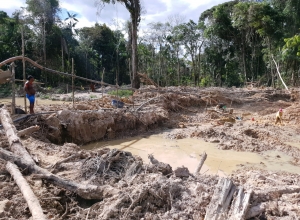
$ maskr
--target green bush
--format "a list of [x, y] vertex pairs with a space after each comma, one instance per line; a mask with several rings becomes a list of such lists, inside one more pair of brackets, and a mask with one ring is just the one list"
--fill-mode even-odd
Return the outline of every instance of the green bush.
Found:
[[2, 98], [6, 97], [11, 96], [12, 90], [11, 84], [8, 83], [0, 85], [0, 97]]
[[107, 93], [111, 95], [117, 96], [117, 95], [121, 97], [128, 97], [133, 95], [133, 91], [131, 90], [117, 90], [119, 91], [115, 90], [113, 90]]

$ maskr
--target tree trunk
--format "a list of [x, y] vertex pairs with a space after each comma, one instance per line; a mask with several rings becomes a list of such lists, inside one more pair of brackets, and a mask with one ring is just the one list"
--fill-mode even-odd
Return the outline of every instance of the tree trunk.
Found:
[[[46, 32], [45, 25], [46, 27], [45, 21], [44, 19], [43, 26], [43, 52], [44, 64], [45, 68], [47, 66], [46, 57]], [[43, 69], [43, 75], [44, 73], [46, 84], [47, 82], [47, 74]], [[44, 18], [45, 20], [45, 17]]]
[[228, 179], [224, 178], [220, 178], [216, 187], [210, 203], [207, 210], [204, 220], [219, 220], [228, 219], [227, 216], [227, 212], [235, 190], [236, 188], [232, 181]]
[[14, 163], [23, 169], [28, 169], [30, 173], [41, 174], [36, 176], [39, 178], [45, 179], [55, 185], [66, 189], [77, 194], [83, 198], [88, 199], [103, 199], [103, 197], [112, 195], [117, 193], [119, 191], [107, 185], [101, 186], [91, 185], [87, 185], [81, 184], [64, 179], [58, 176], [53, 174], [47, 170], [40, 167], [36, 165], [34, 161], [25, 148], [16, 134], [17, 132], [15, 127], [11, 119], [7, 110], [2, 107], [1, 111], [1, 121], [10, 145], [10, 149], [14, 154], [1, 148], [0, 149], [0, 158], [10, 162]]
[[[252, 192], [251, 190], [249, 193], [245, 193], [242, 187], [237, 188], [230, 179], [224, 178], [220, 178], [216, 187], [205, 216], [205, 220], [221, 220], [225, 219], [234, 220], [242, 220], [246, 214], [248, 210], [249, 202]], [[232, 198], [236, 195], [234, 199]]]
[[178, 49], [176, 53], [177, 61], [177, 76], [178, 86], [180, 86], [180, 64], [178, 51]]
[[248, 192], [249, 193], [244, 193], [244, 191], [243, 187], [239, 187], [238, 190], [238, 192], [235, 198], [232, 203], [231, 208], [229, 211], [229, 219], [232, 220], [238, 220], [245, 219], [245, 215], [247, 214], [250, 198], [252, 194], [252, 191]]
[[138, 64], [137, 55], [137, 25], [138, 27], [137, 18], [135, 17], [133, 17], [135, 15], [132, 15], [132, 69], [133, 88], [139, 89], [140, 87], [140, 82], [139, 78], [137, 74], [137, 68]]
[[20, 189], [28, 205], [30, 211], [32, 215], [32, 219], [35, 220], [41, 220], [46, 219], [37, 197], [35, 195], [27, 182], [24, 178], [21, 173], [18, 169], [16, 165], [12, 164], [11, 162], [7, 162], [6, 167], [7, 170], [11, 175], [14, 179], [16, 183]]

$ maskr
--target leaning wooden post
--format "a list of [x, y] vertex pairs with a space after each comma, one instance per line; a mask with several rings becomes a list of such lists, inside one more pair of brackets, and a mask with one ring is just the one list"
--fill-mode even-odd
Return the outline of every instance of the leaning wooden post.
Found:
[[202, 167], [207, 157], [207, 155], [205, 151], [202, 155], [201, 159], [195, 172], [195, 175], [198, 174]]
[[19, 170], [16, 165], [10, 162], [7, 162], [6, 167], [6, 169], [11, 175], [14, 179], [25, 199], [28, 205], [30, 211], [32, 215], [32, 219], [35, 220], [46, 220], [46, 218], [44, 214], [38, 199], [33, 192], [31, 188]]
[[[119, 102], [118, 88], [119, 87], [118, 84], [117, 77], [116, 79], [116, 83], [117, 93], [117, 98]], [[118, 105], [117, 104], [117, 106], [118, 106]]]
[[11, 64], [12, 74], [12, 78], [11, 76], [12, 80], [12, 100], [11, 111], [11, 115], [14, 115], [15, 113], [15, 66], [16, 66], [14, 62], [12, 62]]
[[72, 97], [73, 109], [74, 107], [74, 60], [72, 57]]
[[102, 77], [101, 82], [102, 96], [102, 102], [104, 107], [104, 90], [103, 92], [104, 88], [103, 84], [104, 80], [104, 76], [105, 68], [103, 68]]
[[[22, 25], [21, 29], [22, 39], [22, 55], [23, 71], [23, 79], [25, 83], [26, 81], [25, 65], [25, 50], [24, 35], [24, 28]], [[27, 109], [26, 94], [24, 90], [24, 108], [26, 115], [27, 113]]]

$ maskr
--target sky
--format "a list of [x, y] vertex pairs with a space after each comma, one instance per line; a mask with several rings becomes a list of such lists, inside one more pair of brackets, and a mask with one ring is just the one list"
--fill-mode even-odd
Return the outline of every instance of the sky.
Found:
[[[170, 20], [170, 17], [178, 16], [184, 19], [184, 22], [188, 22], [190, 19], [197, 22], [199, 17], [202, 12], [216, 5], [230, 1], [228, 0], [141, 0], [141, 2], [143, 9], [141, 18], [140, 29], [147, 28], [148, 23], [153, 23], [160, 22], [164, 23]], [[95, 0], [59, 0], [62, 11], [59, 16], [63, 18], [67, 17], [66, 11], [77, 14], [77, 19], [80, 21], [76, 24], [76, 28], [87, 27], [93, 26], [97, 22], [100, 24], [106, 23], [111, 29], [122, 29], [125, 21], [130, 20], [130, 16], [124, 5], [119, 3], [114, 5], [110, 4], [105, 4], [101, 11], [95, 5]], [[26, 0], [9, 0], [0, 5], [0, 9], [6, 12], [10, 17], [14, 11], [26, 6]]]

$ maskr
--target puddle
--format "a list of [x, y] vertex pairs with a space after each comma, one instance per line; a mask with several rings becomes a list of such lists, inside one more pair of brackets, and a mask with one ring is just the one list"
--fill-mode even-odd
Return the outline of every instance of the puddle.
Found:
[[[35, 106], [49, 105], [54, 104], [62, 104], [67, 102], [65, 101], [54, 101], [47, 99], [42, 99], [38, 97], [36, 99]], [[24, 107], [24, 97], [16, 97], [15, 101], [17, 106], [21, 106], [21, 108]], [[11, 104], [12, 102], [12, 98], [1, 98], [0, 100], [0, 104]], [[27, 105], [28, 107], [29, 103], [28, 98], [27, 100], [26, 98]]]
[[173, 170], [178, 167], [185, 166], [193, 173], [198, 165], [201, 155], [205, 151], [207, 154], [207, 158], [204, 165], [199, 173], [217, 174], [222, 176], [230, 174], [233, 171], [239, 168], [239, 165], [252, 166], [272, 171], [281, 170], [296, 173], [300, 173], [300, 167], [293, 166], [289, 162], [292, 158], [280, 152], [272, 151], [265, 152], [261, 155], [250, 152], [238, 152], [230, 150], [218, 150], [215, 143], [208, 143], [202, 140], [189, 138], [176, 140], [165, 139], [162, 135], [152, 135], [150, 136], [141, 136], [132, 138], [102, 142], [97, 142], [83, 146], [84, 149], [90, 149], [102, 147], [115, 148], [122, 150], [131, 152], [134, 155], [138, 155], [147, 163], [149, 163], [148, 154], [153, 154], [155, 158], [162, 162], [168, 163], [172, 166]]

